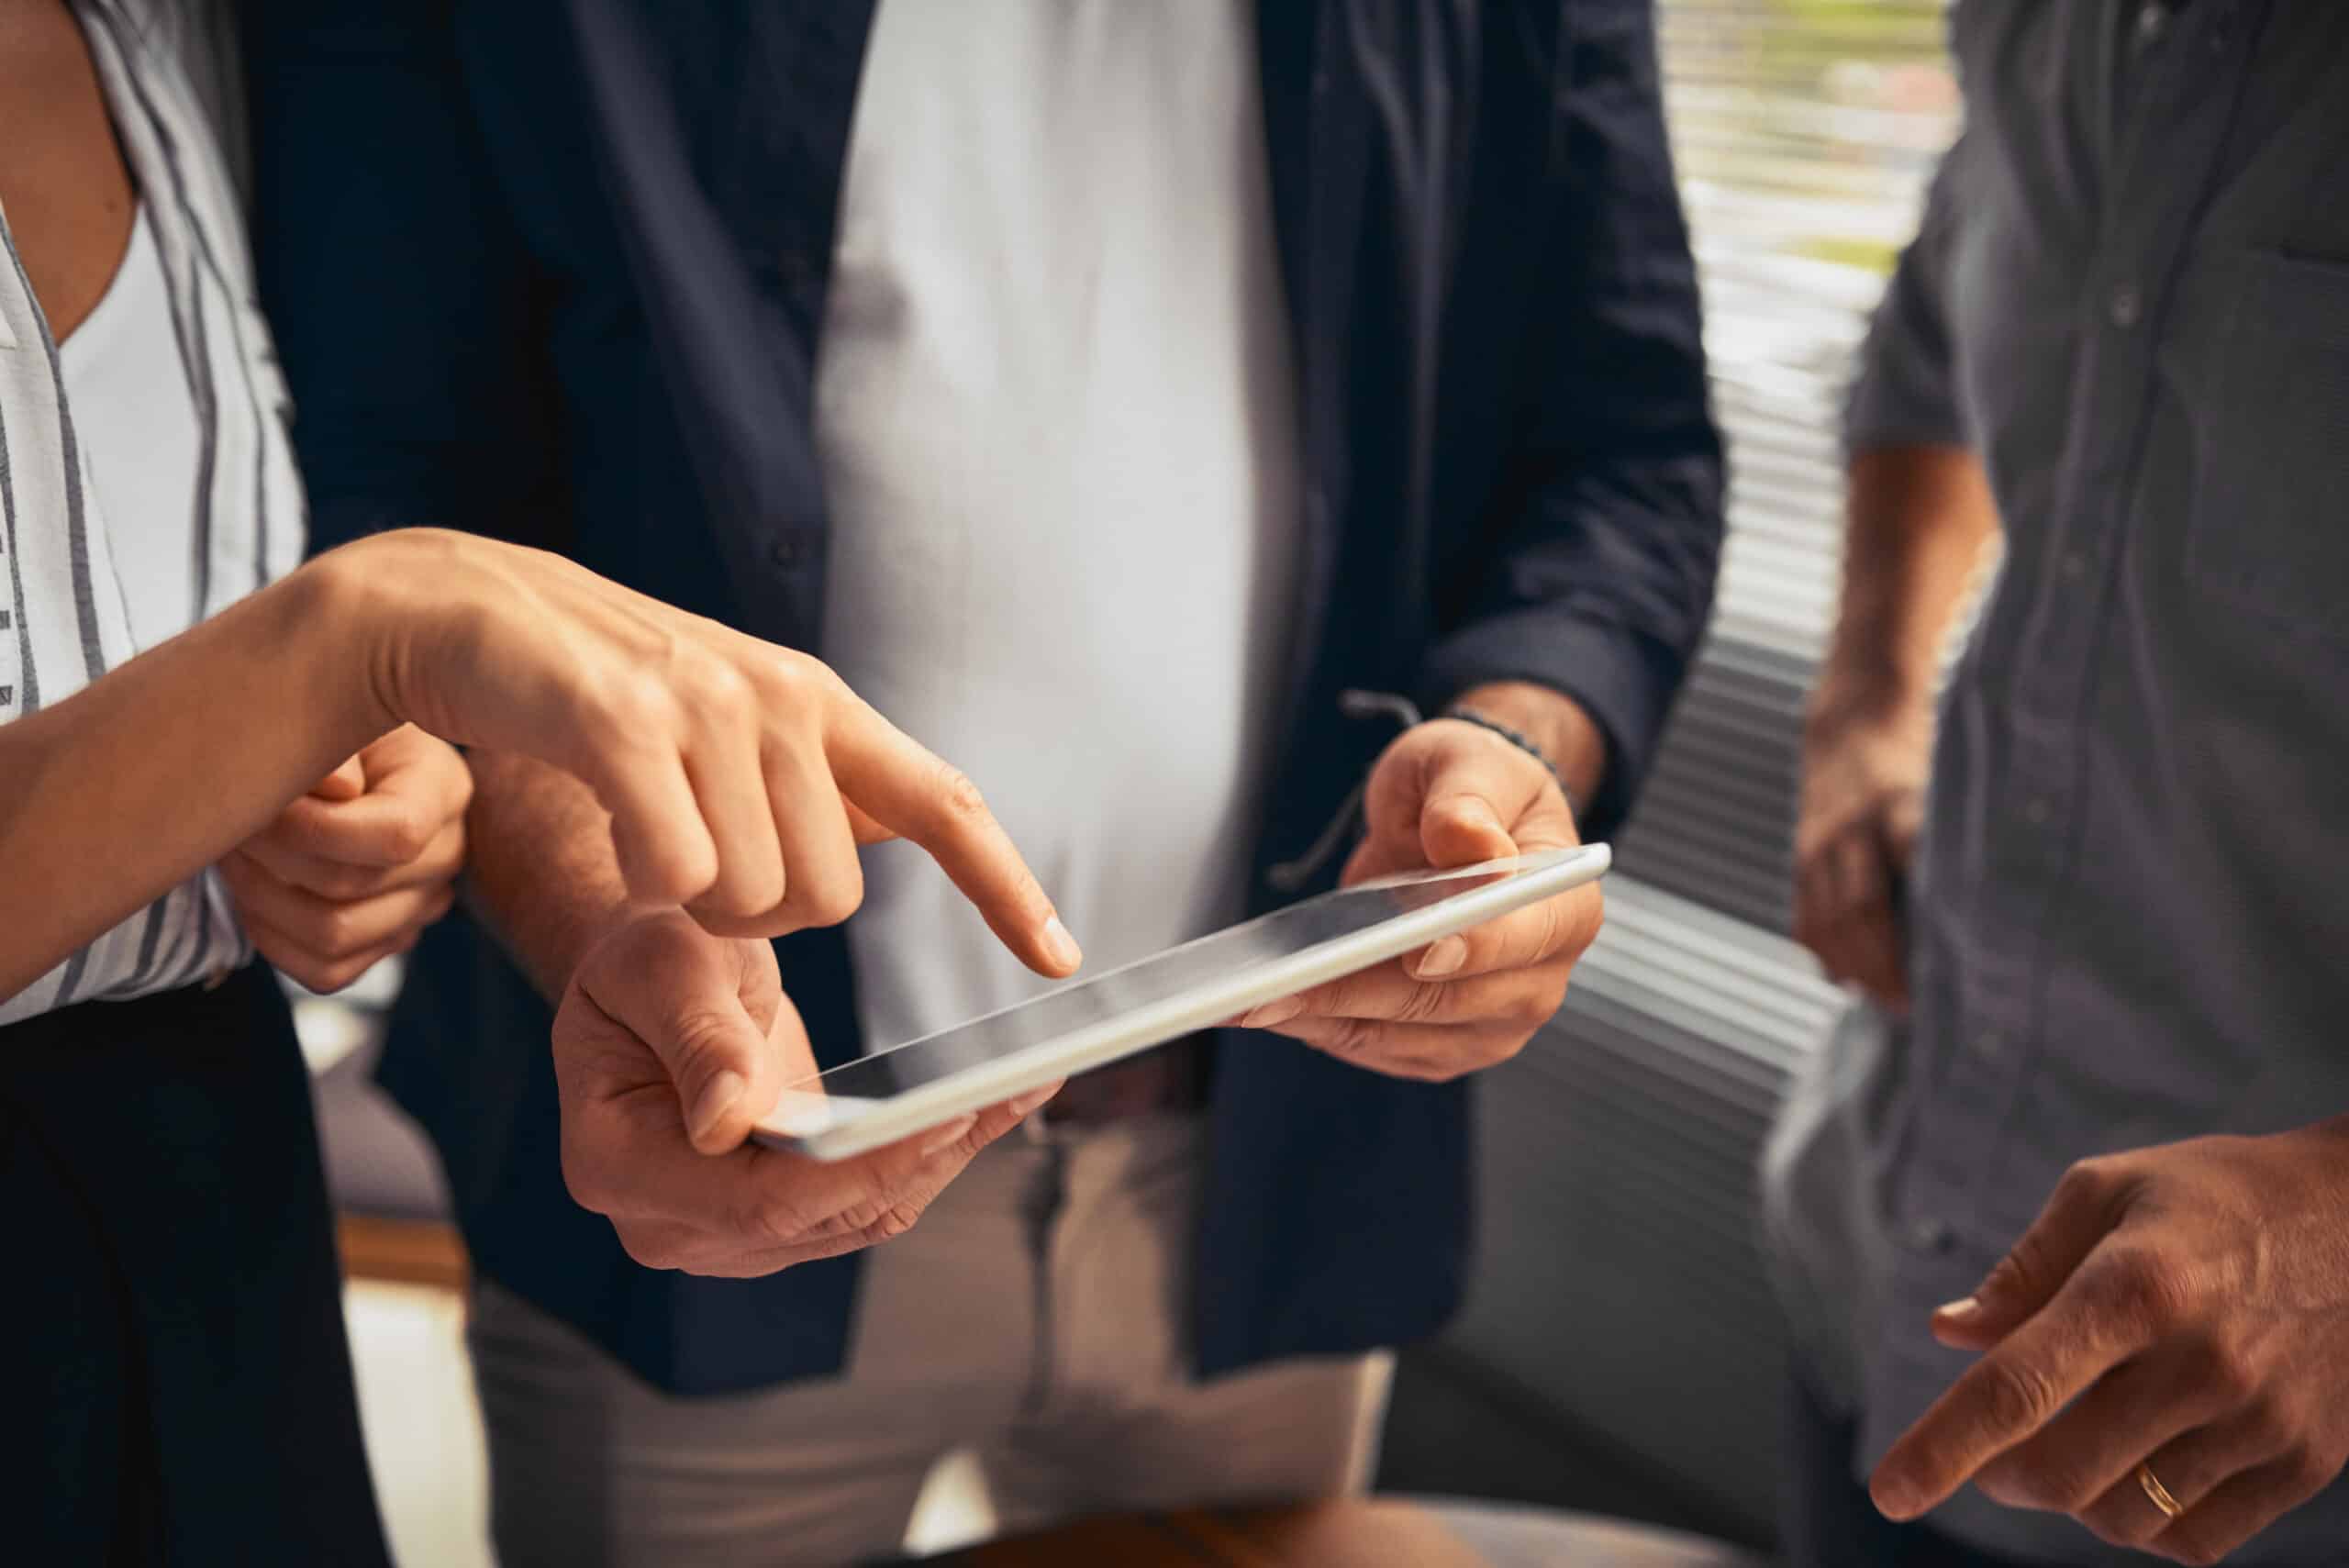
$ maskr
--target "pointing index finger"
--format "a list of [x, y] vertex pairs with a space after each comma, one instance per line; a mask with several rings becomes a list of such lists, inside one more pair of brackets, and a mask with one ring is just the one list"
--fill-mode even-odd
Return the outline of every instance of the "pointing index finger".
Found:
[[1870, 1481], [1871, 1495], [1880, 1510], [1894, 1519], [1911, 1519], [1938, 1506], [1994, 1458], [2032, 1436], [2135, 1349], [2131, 1338], [2102, 1318], [2076, 1276], [2044, 1309], [2026, 1321], [1961, 1375], [1886, 1454]]
[[1083, 957], [1042, 888], [976, 789], [962, 773], [909, 738], [860, 699], [849, 695], [834, 710], [828, 748], [836, 782], [852, 805], [879, 826], [918, 845], [938, 862], [1008, 948], [1036, 972], [1057, 978], [1074, 972]]

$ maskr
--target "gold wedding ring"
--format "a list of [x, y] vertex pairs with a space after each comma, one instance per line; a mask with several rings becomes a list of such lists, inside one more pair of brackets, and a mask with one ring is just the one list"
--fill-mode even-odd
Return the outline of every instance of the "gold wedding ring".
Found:
[[2159, 1479], [2154, 1473], [2147, 1463], [2141, 1462], [2136, 1468], [2135, 1475], [2145, 1495], [2167, 1518], [2175, 1520], [2182, 1515], [2185, 1509]]

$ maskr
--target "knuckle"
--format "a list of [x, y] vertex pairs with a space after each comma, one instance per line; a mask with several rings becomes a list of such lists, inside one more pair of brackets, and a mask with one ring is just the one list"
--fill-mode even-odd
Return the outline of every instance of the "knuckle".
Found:
[[820, 1227], [818, 1233], [826, 1238], [863, 1238], [876, 1228], [885, 1223], [894, 1206], [885, 1195], [871, 1195], [860, 1199], [832, 1217]]
[[2076, 1161], [2065, 1171], [2054, 1190], [2054, 1202], [2087, 1207], [2101, 1207], [2113, 1192], [2117, 1178], [2109, 1162], [2099, 1157]]
[[1982, 1283], [1981, 1290], [1987, 1294], [2009, 1297], [2025, 1292], [2038, 1276], [2043, 1247], [2035, 1232], [2026, 1231], [1992, 1267]]
[[751, 670], [751, 680], [762, 693], [790, 712], [798, 715], [821, 691], [823, 675], [829, 673], [828, 667], [811, 657], [793, 651], [780, 650], [774, 655], [759, 661]]
[[2172, 1261], [2149, 1250], [2114, 1251], [2101, 1265], [2097, 1276], [2095, 1300], [2115, 1321], [2149, 1338], [2160, 1338], [2191, 1318], [2198, 1305], [2189, 1273]]
[[361, 940], [357, 918], [351, 905], [337, 905], [319, 915], [314, 925], [312, 939], [318, 950], [331, 961], [346, 957], [360, 945]]
[[2279, 1394], [2263, 1387], [2263, 1378], [2248, 1355], [2231, 1344], [2209, 1343], [2199, 1358], [2205, 1386], [2212, 1396], [2227, 1407], [2242, 1410], [2255, 1436], [2283, 1437], [2289, 1429]]
[[1475, 1065], [1481, 1068], [1498, 1065], [1514, 1059], [1520, 1053], [1531, 1038], [1531, 1032], [1509, 1031], [1506, 1033], [1487, 1037], [1488, 1042], [1480, 1052]]
[[685, 1262], [681, 1251], [657, 1232], [649, 1232], [637, 1227], [615, 1225], [614, 1229], [625, 1251], [635, 1262], [649, 1269], [667, 1271], [682, 1268]]
[[679, 663], [680, 684], [687, 698], [698, 712], [730, 724], [742, 719], [757, 709], [757, 695], [750, 680], [733, 662], [688, 644], [691, 651], [682, 655]]
[[988, 808], [982, 794], [974, 783], [959, 769], [941, 762], [934, 789], [941, 808], [950, 820], [965, 824], [984, 820], [988, 815]]
[[2088, 1477], [2071, 1462], [2059, 1461], [2045, 1463], [2034, 1473], [2020, 1477], [2020, 1490], [2032, 1505], [2054, 1512], [2076, 1513], [2091, 1504], [2099, 1494]]
[[341, 862], [330, 862], [318, 873], [316, 890], [321, 896], [340, 901], [349, 901], [366, 896], [374, 888], [377, 873], [365, 867]]
[[592, 1213], [607, 1214], [611, 1207], [610, 1192], [596, 1162], [586, 1156], [567, 1135], [562, 1140], [560, 1156], [561, 1172], [567, 1191], [579, 1207]]
[[868, 1245], [874, 1245], [899, 1238], [911, 1231], [919, 1221], [923, 1210], [919, 1204], [902, 1202], [888, 1206], [878, 1218], [859, 1231], [863, 1242]]
[[862, 873], [852, 867], [844, 874], [792, 883], [788, 899], [810, 925], [827, 927], [840, 924], [855, 913], [861, 905], [863, 894]]
[[2004, 1358], [1983, 1362], [1987, 1402], [1992, 1423], [1998, 1429], [2016, 1430], [2035, 1429], [2054, 1414], [2058, 1403], [2056, 1385], [2043, 1371], [2029, 1362]]
[[729, 1020], [715, 1011], [692, 1011], [680, 1016], [671, 1027], [672, 1072], [681, 1091], [704, 1080], [727, 1066], [736, 1065], [725, 1042], [731, 1038]]
[[1563, 1006], [1567, 990], [1566, 979], [1561, 976], [1553, 981], [1545, 980], [1539, 987], [1527, 990], [1513, 1003], [1505, 1015], [1508, 1020], [1530, 1029], [1537, 1029], [1550, 1021]]
[[588, 710], [582, 720], [598, 740], [611, 747], [641, 745], [649, 737], [674, 735], [679, 707], [670, 684], [646, 669], [632, 667], [597, 684], [587, 698]]
[[2286, 1455], [2297, 1463], [2300, 1457], [2300, 1423], [2298, 1413], [2279, 1391], [2256, 1386], [2255, 1381], [2235, 1358], [2228, 1358], [2228, 1382], [2242, 1392], [2233, 1395], [2240, 1408], [2237, 1422], [2243, 1442], [2262, 1453]]
[[805, 1241], [820, 1228], [812, 1226], [798, 1204], [787, 1195], [774, 1195], [754, 1202], [734, 1228], [771, 1246]]
[[1434, 1022], [1442, 1017], [1447, 998], [1444, 986], [1439, 983], [1414, 983], [1408, 987], [1397, 1012], [1398, 1021], [1421, 1024]]
[[384, 826], [381, 846], [384, 853], [395, 862], [405, 865], [419, 860], [429, 851], [438, 832], [439, 824], [427, 821], [418, 811], [406, 811], [394, 817]]
[[2340, 1473], [2342, 1464], [2329, 1460], [2311, 1446], [2301, 1444], [2291, 1457], [2288, 1469], [2288, 1483], [2297, 1496], [2311, 1495], [2330, 1485]]
[[783, 866], [774, 859], [745, 856], [721, 867], [721, 874], [693, 901], [694, 913], [737, 920], [749, 920], [775, 908], [788, 893]]

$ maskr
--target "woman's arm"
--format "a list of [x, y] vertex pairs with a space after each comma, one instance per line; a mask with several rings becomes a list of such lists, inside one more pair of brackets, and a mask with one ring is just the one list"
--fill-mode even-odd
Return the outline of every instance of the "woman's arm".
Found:
[[451, 742], [520, 752], [583, 781], [606, 814], [619, 874], [633, 898], [683, 904], [713, 930], [766, 936], [839, 918], [862, 895], [857, 840], [902, 833], [935, 856], [1011, 949], [1041, 973], [1067, 973], [1077, 961], [1041, 887], [967, 781], [886, 722], [818, 662], [662, 605], [544, 552], [434, 529], [377, 534], [337, 550], [52, 706], [0, 728], [0, 998], [16, 994], [70, 953], [250, 837], [346, 757], [405, 721]]
[[0, 999], [15, 995], [66, 957], [251, 836], [330, 770], [394, 726], [370, 692], [340, 573], [306, 568], [106, 674], [81, 692], [0, 727]]

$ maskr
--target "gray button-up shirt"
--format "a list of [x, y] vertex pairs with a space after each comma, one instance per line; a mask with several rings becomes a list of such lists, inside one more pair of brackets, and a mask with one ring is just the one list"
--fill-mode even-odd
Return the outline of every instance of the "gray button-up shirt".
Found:
[[[2210, 0], [2153, 8], [2117, 0], [1958, 0], [1951, 27], [1968, 115], [1875, 324], [1851, 410], [1852, 444], [1962, 443], [1982, 454], [2004, 521], [2001, 574], [1946, 694], [1910, 915], [1914, 1010], [1905, 1027], [1855, 1015], [1791, 1104], [1766, 1165], [1765, 1208], [1798, 1336], [1825, 1387], [1858, 1411], [1862, 1473], [1969, 1362], [1929, 1338], [1931, 1308], [1972, 1289], [2077, 1158], [2221, 1130], [2269, 1132], [2349, 1110], [2349, 5], [2334, 0]], [[2065, 1518], [2000, 1509], [1969, 1490], [1933, 1517], [1938, 1529], [2017, 1556], [2061, 1563], [2131, 1562]], [[2349, 1489], [2339, 1485], [2230, 1560], [2260, 1564], [2349, 1561]]]

